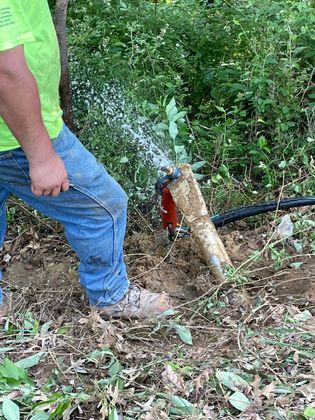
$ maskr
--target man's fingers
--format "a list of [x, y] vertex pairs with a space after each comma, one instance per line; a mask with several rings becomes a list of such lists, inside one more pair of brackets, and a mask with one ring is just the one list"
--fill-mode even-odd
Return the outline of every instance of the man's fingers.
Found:
[[31, 188], [32, 191], [34, 195], [39, 196], [43, 196], [41, 195], [47, 196], [51, 196], [56, 197], [61, 193], [59, 192], [64, 192], [68, 190], [69, 188], [69, 182], [67, 178], [65, 181], [63, 181], [61, 185], [46, 189], [43, 189], [32, 185]]
[[31, 185], [31, 189], [34, 195], [37, 196], [41, 196], [43, 192], [42, 189], [39, 188], [33, 185]]
[[50, 195], [54, 197], [57, 197], [60, 193], [61, 189], [60, 187], [56, 187], [51, 191]]
[[62, 182], [61, 187], [61, 191], [65, 192], [69, 190], [69, 182], [68, 178]]

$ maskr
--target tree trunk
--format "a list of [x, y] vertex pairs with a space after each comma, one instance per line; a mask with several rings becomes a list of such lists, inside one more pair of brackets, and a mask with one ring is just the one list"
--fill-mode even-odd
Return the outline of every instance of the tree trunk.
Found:
[[55, 26], [59, 44], [60, 51], [61, 65], [61, 76], [59, 90], [60, 93], [61, 107], [63, 111], [63, 118], [66, 124], [70, 129], [74, 128], [72, 109], [72, 97], [71, 92], [69, 71], [68, 60], [68, 52], [66, 36], [66, 22], [68, 2], [70, 0], [56, 0], [55, 15]]

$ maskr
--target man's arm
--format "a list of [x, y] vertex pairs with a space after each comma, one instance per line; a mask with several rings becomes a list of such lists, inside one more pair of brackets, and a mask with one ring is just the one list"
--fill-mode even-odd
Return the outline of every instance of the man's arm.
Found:
[[18, 46], [6, 51], [0, 52], [0, 115], [5, 121], [9, 128], [20, 144], [28, 159], [33, 193], [38, 196], [42, 194], [56, 196], [62, 191], [68, 190], [69, 184], [65, 167], [63, 162], [55, 152], [48, 134], [41, 117], [41, 108], [37, 85], [33, 75], [29, 69], [25, 59], [23, 46]]

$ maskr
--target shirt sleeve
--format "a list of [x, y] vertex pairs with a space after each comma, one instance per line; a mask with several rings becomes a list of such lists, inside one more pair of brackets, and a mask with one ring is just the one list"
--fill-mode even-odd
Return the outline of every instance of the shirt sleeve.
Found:
[[0, 0], [0, 51], [4, 51], [25, 43], [35, 41], [35, 37], [34, 36], [29, 22], [23, 8], [21, 0]]

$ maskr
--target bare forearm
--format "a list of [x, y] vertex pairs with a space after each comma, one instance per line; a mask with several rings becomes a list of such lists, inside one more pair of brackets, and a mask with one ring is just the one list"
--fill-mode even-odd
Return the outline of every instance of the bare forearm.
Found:
[[53, 148], [46, 129], [43, 123], [41, 116], [40, 101], [36, 82], [31, 72], [27, 69], [18, 74], [15, 72], [10, 73], [9, 71], [0, 76], [0, 114], [5, 121], [9, 128], [20, 144], [30, 161], [44, 160], [50, 157], [53, 152]]
[[55, 153], [50, 139], [41, 117], [41, 108], [39, 95], [36, 81], [33, 76], [27, 65], [24, 53], [24, 47], [21, 45], [0, 53], [0, 114], [23, 149], [29, 161], [29, 173], [31, 180], [31, 187], [34, 194], [38, 196], [43, 195], [58, 196], [60, 192], [68, 191], [69, 187], [67, 172], [62, 159]]

